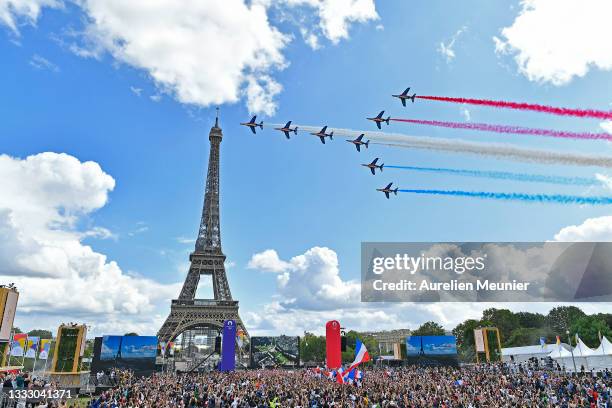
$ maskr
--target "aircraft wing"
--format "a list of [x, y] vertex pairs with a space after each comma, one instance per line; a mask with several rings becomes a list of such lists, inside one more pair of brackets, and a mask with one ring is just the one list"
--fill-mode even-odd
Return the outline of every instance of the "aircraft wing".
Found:
[[379, 130], [380, 128], [381, 130], [381, 126], [380, 122], [376, 122], [376, 124]]
[[402, 98], [401, 99], [402, 104], [405, 108], [406, 104], [406, 99]]
[[388, 189], [386, 190], [390, 189], [393, 183], [389, 183], [385, 189]]
[[288, 131], [284, 131], [284, 133], [287, 139], [290, 139], [290, 136]]
[[289, 120], [285, 126], [286, 129], [287, 127], [287, 130], [290, 126], [291, 124], [291, 120], [290, 122]]
[[356, 140], [358, 142], [360, 142], [363, 138], [364, 134], [362, 134], [358, 136]]
[[254, 115], [250, 121], [250, 123], [255, 123], [256, 119], [256, 114], [255, 117]]
[[360, 146], [361, 145], [357, 144], [355, 146], [358, 152], [360, 152]]
[[406, 88], [406, 89], [403, 93], [403, 95], [407, 95], [410, 90], [410, 87]]
[[327, 128], [327, 126], [324, 126], [321, 131], [320, 133], [324, 134], [326, 132]]
[[325, 144], [325, 138], [323, 136], [319, 136], [322, 143]]
[[384, 113], [384, 111], [381, 111], [377, 116], [376, 118], [382, 118], [382, 117]]
[[389, 199], [390, 197], [389, 196], [389, 192], [388, 191], [384, 191], [386, 198]]
[[377, 163], [378, 159], [379, 158], [375, 158], [371, 163], [371, 165], [375, 165]]
[[370, 170], [373, 175], [375, 175], [375, 169], [372, 167], [370, 167]]
[[256, 132], [255, 127], [251, 126], [249, 126], [249, 127], [254, 135], [255, 133], [256, 135]]

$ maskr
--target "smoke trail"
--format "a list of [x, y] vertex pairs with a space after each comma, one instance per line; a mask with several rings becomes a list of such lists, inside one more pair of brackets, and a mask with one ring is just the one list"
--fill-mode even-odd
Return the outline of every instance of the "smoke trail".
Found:
[[399, 192], [418, 194], [454, 196], [511, 201], [518, 201], [540, 203], [578, 204], [599, 205], [608, 205], [612, 204], [612, 197], [590, 197], [566, 195], [527, 194], [521, 193], [505, 193], [451, 190], [405, 189], [400, 189]]
[[[587, 155], [559, 152], [537, 149], [521, 148], [506, 144], [471, 142], [454, 139], [423, 137], [412, 136], [396, 133], [374, 132], [335, 128], [328, 128], [327, 132], [332, 131], [338, 136], [342, 135], [352, 137], [365, 133], [367, 139], [372, 139], [372, 144], [413, 149], [420, 149], [458, 153], [463, 153], [495, 157], [514, 160], [540, 163], [545, 164], [560, 164], [586, 166], [612, 167], [612, 156]], [[320, 130], [322, 126], [297, 125], [301, 131], [316, 132]], [[279, 126], [277, 123], [269, 126]]]
[[505, 108], [518, 110], [533, 111], [563, 116], [571, 116], [585, 118], [608, 119], [612, 119], [612, 112], [599, 110], [567, 108], [554, 107], [545, 105], [526, 103], [480, 99], [451, 97], [429, 96], [418, 96], [417, 94], [416, 98], [429, 100], [456, 103], [489, 106], [501, 108]]
[[546, 136], [558, 138], [565, 138], [589, 140], [605, 140], [612, 141], [612, 134], [606, 133], [573, 132], [544, 129], [530, 128], [518, 126], [513, 126], [478, 123], [453, 122], [429, 120], [403, 119], [399, 118], [392, 118], [391, 121], [403, 122], [449, 128], [496, 132], [496, 133], [519, 134], [527, 135]]
[[565, 185], [594, 186], [601, 186], [604, 182], [599, 180], [579, 177], [570, 177], [532, 174], [497, 171], [487, 171], [464, 169], [440, 168], [409, 166], [405, 166], [385, 165], [385, 168], [401, 169], [424, 172], [431, 172], [455, 175], [497, 179], [527, 182], [545, 183]]

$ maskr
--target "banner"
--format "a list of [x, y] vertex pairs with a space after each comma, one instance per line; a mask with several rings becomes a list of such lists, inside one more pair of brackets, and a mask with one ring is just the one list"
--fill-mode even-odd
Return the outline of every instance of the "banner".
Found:
[[15, 291], [12, 290], [8, 291], [4, 306], [0, 329], [0, 341], [8, 341], [12, 330], [19, 294]]
[[40, 337], [28, 337], [27, 346], [27, 350], [25, 356], [27, 358], [36, 358], [36, 356], [38, 349], [38, 345], [40, 341]]
[[220, 367], [220, 371], [231, 371], [235, 370], [235, 349], [236, 327], [236, 322], [233, 320], [226, 320], [224, 324], [222, 340], [221, 360]]
[[51, 344], [51, 339], [41, 339], [40, 342], [40, 348], [39, 359], [41, 359], [45, 360], [48, 358]]
[[21, 357], [24, 356], [24, 350], [26, 347], [27, 334], [23, 333], [18, 333], [20, 334], [15, 334], [13, 335], [13, 339], [11, 343], [11, 356], [17, 356]]
[[484, 338], [482, 329], [474, 329], [474, 335], [476, 348], [476, 352], [485, 352]]
[[333, 320], [326, 323], [326, 364], [328, 369], [336, 369], [342, 366], [341, 346], [341, 341], [340, 324], [337, 320]]

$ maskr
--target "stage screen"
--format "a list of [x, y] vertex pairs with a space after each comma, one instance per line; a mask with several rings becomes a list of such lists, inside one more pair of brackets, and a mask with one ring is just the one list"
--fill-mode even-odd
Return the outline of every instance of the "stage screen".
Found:
[[124, 336], [121, 347], [121, 357], [124, 359], [153, 359], [156, 357], [158, 340], [156, 336]]
[[420, 356], [424, 355], [429, 356], [456, 356], [457, 352], [456, 345], [456, 338], [453, 336], [408, 336], [406, 342], [406, 350], [408, 356]]
[[134, 371], [136, 375], [148, 375], [156, 369], [156, 358], [158, 343], [157, 336], [104, 336], [95, 338], [94, 349], [94, 354], [91, 368], [92, 372], [104, 371], [114, 368], [130, 369]]
[[104, 361], [109, 360], [114, 360], [120, 357], [119, 350], [123, 336], [102, 336], [102, 345], [100, 355], [100, 360]]
[[288, 366], [295, 366], [299, 365], [299, 337], [287, 336], [278, 336], [276, 337], [251, 337], [251, 364], [253, 367]]

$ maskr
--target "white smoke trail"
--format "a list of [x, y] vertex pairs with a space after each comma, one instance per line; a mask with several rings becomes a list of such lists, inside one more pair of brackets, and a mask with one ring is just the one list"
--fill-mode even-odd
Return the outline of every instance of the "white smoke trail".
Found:
[[[507, 144], [495, 143], [484, 143], [442, 138], [412, 136], [396, 133], [362, 131], [328, 127], [327, 132], [333, 131], [335, 135], [341, 135], [355, 137], [363, 133], [365, 134], [364, 140], [372, 139], [372, 144], [413, 149], [420, 149], [472, 154], [499, 157], [515, 160], [551, 164], [561, 164], [587, 166], [612, 167], [612, 156], [603, 156], [568, 153], [538, 149], [522, 148]], [[318, 132], [323, 126], [318, 127], [298, 124], [299, 131]], [[267, 126], [281, 127], [285, 124], [271, 124]]]

